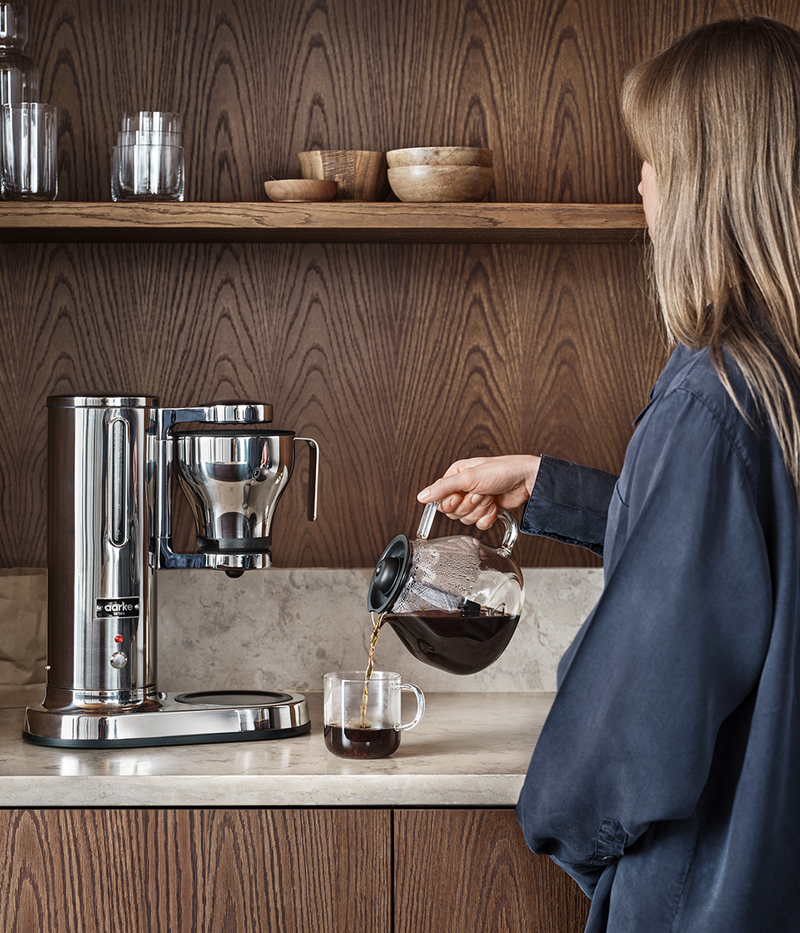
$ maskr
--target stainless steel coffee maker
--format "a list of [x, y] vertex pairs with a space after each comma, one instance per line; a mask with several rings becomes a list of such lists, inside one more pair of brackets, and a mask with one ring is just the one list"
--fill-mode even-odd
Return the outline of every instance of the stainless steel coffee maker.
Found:
[[[160, 408], [153, 397], [70, 396], [48, 398], [48, 609], [47, 686], [43, 705], [27, 710], [22, 735], [36, 744], [76, 747], [136, 746], [280, 738], [310, 731], [306, 700], [301, 694], [250, 690], [203, 692], [167, 696], [156, 687], [156, 571], [177, 568], [218, 569], [232, 576], [271, 565], [271, 527], [275, 507], [292, 474], [296, 443], [309, 445], [308, 520], [316, 519], [319, 459], [316, 441], [270, 428], [272, 405], [235, 401], [184, 409]], [[197, 552], [175, 553], [172, 540], [174, 474], [192, 506], [197, 532]]]

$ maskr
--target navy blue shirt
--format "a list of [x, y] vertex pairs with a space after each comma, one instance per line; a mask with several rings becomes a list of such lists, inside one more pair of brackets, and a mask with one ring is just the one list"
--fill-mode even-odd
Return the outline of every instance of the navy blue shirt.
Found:
[[[634, 432], [619, 479], [575, 468], [562, 484], [563, 461], [545, 461], [523, 521], [523, 530], [555, 536], [598, 549], [597, 518], [608, 505], [603, 544], [605, 586], [601, 598], [559, 664], [557, 695], [534, 752], [516, 811], [531, 850], [549, 854], [593, 898], [587, 931], [618, 933], [795, 933], [800, 921], [800, 509], [776, 439], [733, 365], [726, 366], [745, 415], [736, 411], [707, 353], [678, 347], [662, 373]], [[581, 487], [588, 513], [581, 516]], [[576, 487], [575, 469], [585, 477]], [[566, 509], [558, 491], [565, 488]]]

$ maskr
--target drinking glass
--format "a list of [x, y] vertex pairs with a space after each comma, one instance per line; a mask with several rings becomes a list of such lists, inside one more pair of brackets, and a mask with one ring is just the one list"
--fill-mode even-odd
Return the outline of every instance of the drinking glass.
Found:
[[[423, 691], [415, 684], [401, 683], [401, 674], [374, 670], [368, 683], [364, 671], [329, 673], [324, 674], [324, 734], [326, 746], [331, 753], [344, 758], [371, 759], [387, 757], [396, 751], [400, 743], [400, 733], [417, 725], [426, 709]], [[403, 724], [401, 720], [401, 694], [404, 690], [414, 693], [417, 703], [416, 714], [410, 722]]]
[[55, 200], [58, 186], [57, 167], [57, 106], [48, 103], [22, 102], [3, 104], [2, 117], [2, 165], [0, 171], [0, 192], [4, 200], [25, 200], [44, 201]]
[[181, 135], [182, 129], [181, 114], [176, 112], [150, 111], [136, 111], [134, 112], [124, 112], [122, 120], [121, 131], [136, 131], [168, 133]]
[[167, 145], [182, 146], [182, 135], [179, 133], [170, 133], [156, 132], [141, 130], [134, 130], [130, 131], [119, 131], [117, 134], [116, 146], [131, 145]]
[[28, 11], [26, 6], [18, 3], [0, 2], [0, 103], [13, 103], [25, 101], [39, 101], [40, 73], [37, 65], [24, 51], [28, 38]]
[[152, 144], [116, 146], [112, 150], [111, 193], [113, 201], [137, 200], [162, 201], [184, 201], [184, 152], [181, 146]]

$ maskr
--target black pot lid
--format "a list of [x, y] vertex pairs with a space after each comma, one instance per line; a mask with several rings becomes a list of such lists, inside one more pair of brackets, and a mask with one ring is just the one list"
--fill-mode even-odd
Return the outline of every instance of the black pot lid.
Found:
[[392, 607], [407, 579], [411, 561], [409, 541], [405, 535], [398, 535], [386, 547], [377, 564], [373, 573], [368, 592], [368, 611], [380, 614], [386, 612]]

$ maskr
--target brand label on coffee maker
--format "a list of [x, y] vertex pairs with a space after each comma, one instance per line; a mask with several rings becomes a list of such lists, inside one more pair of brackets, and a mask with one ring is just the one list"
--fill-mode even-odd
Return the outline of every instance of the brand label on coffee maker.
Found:
[[138, 617], [139, 613], [140, 601], [139, 597], [124, 597], [126, 598], [104, 599], [96, 599], [96, 618], [131, 618]]

